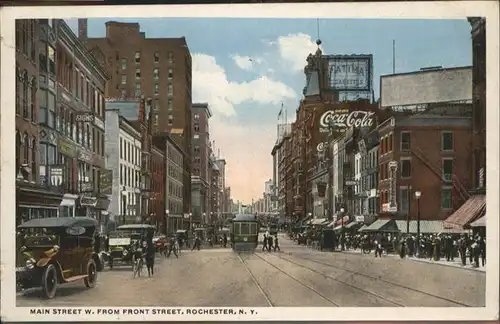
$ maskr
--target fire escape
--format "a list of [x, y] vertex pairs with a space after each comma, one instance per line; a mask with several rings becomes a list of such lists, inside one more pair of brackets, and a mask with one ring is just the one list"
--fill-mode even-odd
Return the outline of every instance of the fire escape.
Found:
[[[457, 209], [471, 196], [460, 180], [454, 173], [447, 175], [443, 174], [443, 169], [437, 166], [429, 160], [421, 149], [417, 147], [412, 147], [411, 153], [418, 159], [426, 165], [428, 169], [432, 171], [439, 179], [445, 183], [449, 183], [452, 185], [453, 189], [456, 194], [452, 195], [452, 203], [454, 211]], [[459, 199], [454, 199], [458, 194]]]

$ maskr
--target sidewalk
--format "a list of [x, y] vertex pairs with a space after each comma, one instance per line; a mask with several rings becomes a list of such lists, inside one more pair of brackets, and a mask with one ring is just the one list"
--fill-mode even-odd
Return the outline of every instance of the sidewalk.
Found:
[[[455, 258], [454, 261], [446, 261], [446, 259], [438, 261], [434, 261], [426, 258], [422, 258], [410, 257], [406, 256], [405, 259], [416, 262], [428, 263], [437, 265], [450, 267], [459, 268], [467, 270], [482, 272], [486, 272], [486, 267], [481, 267], [476, 268], [469, 264], [469, 260], [467, 257], [467, 265], [463, 266], [459, 258]], [[395, 254], [385, 254], [384, 252], [383, 257], [401, 258], [400, 256]], [[361, 251], [347, 250], [342, 252], [344, 253], [357, 254], [361, 254]], [[367, 255], [374, 255], [373, 252]]]

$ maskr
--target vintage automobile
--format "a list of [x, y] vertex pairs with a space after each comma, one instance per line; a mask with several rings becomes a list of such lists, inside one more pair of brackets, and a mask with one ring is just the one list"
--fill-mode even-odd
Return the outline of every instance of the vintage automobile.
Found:
[[144, 238], [149, 231], [154, 231], [155, 227], [148, 224], [126, 224], [118, 227], [116, 231], [109, 233], [108, 244], [108, 251], [106, 251], [106, 259], [111, 270], [116, 263], [128, 265], [132, 265], [132, 259], [134, 244]]
[[41, 287], [44, 296], [49, 299], [54, 298], [59, 284], [74, 282], [78, 280], [83, 280], [86, 287], [92, 288], [96, 285], [99, 259], [95, 249], [95, 235], [98, 223], [95, 219], [84, 217], [59, 217], [57, 218], [49, 218], [33, 219], [18, 226], [18, 241], [20, 245], [16, 261], [16, 283], [19, 288], [25, 289]]

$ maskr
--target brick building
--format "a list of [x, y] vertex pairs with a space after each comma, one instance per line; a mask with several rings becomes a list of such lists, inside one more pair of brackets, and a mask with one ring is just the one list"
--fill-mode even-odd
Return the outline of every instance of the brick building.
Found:
[[87, 38], [87, 19], [79, 19], [79, 37], [86, 42], [88, 48], [109, 72], [111, 78], [106, 89], [106, 97], [111, 98], [131, 97], [143, 94], [147, 98], [152, 98], [152, 134], [157, 135], [171, 134], [181, 145], [186, 157], [183, 163], [184, 170], [183, 199], [184, 204], [183, 208], [185, 214], [191, 212], [191, 150], [192, 128], [191, 124], [192, 84], [192, 67], [191, 56], [185, 38], [149, 38], [141, 31], [138, 23], [123, 23], [112, 21], [106, 22], [106, 36], [102, 38]]
[[212, 115], [211, 111], [207, 103], [194, 103], [192, 106], [192, 123], [193, 127], [192, 150], [192, 171], [191, 175], [192, 207], [193, 220], [203, 223], [207, 223], [208, 219], [202, 215], [207, 215], [208, 207], [209, 182], [210, 184], [209, 173], [210, 145], [210, 137], [209, 120]]
[[149, 213], [151, 219], [151, 223], [156, 225], [157, 231], [163, 230], [162, 225], [164, 224], [165, 212], [165, 190], [166, 176], [165, 174], [166, 170], [165, 149], [165, 145], [159, 146], [153, 145], [151, 153], [151, 168], [152, 176], [151, 191]]
[[[443, 220], [462, 205], [469, 197], [467, 190], [471, 182], [471, 174], [470, 169], [472, 152], [471, 141], [472, 122], [470, 117], [460, 116], [443, 116], [431, 114], [420, 114], [409, 116], [394, 116], [379, 125], [378, 129], [380, 138], [379, 153], [379, 186], [381, 210], [382, 215], [391, 213], [393, 218], [409, 215], [410, 219], [417, 219], [417, 203], [413, 194], [417, 190], [422, 193], [420, 200], [421, 212], [421, 219], [434, 220]], [[391, 203], [396, 208], [394, 213], [390, 211]], [[394, 169], [391, 164], [395, 165]]]

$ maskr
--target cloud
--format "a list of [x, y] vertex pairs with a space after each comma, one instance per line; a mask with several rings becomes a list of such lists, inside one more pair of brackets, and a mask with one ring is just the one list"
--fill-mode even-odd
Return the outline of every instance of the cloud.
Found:
[[294, 99], [298, 96], [295, 91], [283, 83], [272, 79], [266, 76], [261, 77], [248, 82], [241, 83], [229, 81], [225, 71], [221, 66], [217, 64], [216, 59], [212, 56], [200, 53], [196, 53], [192, 55], [193, 95], [193, 101], [208, 102], [211, 106], [213, 112], [226, 116], [237, 115], [234, 106], [245, 102], [252, 101], [261, 104], [274, 103], [278, 103], [285, 99]]
[[286, 36], [280, 36], [274, 41], [267, 42], [272, 46], [277, 46], [280, 57], [283, 62], [289, 71], [294, 72], [302, 71], [307, 63], [307, 56], [312, 53], [315, 53], [317, 49], [317, 45], [310, 35], [302, 33], [295, 34], [290, 34]]
[[261, 58], [257, 57], [256, 58], [248, 56], [242, 56], [235, 54], [237, 55], [230, 55], [230, 57], [239, 68], [245, 70], [250, 70], [254, 68], [255, 64], [260, 64], [264, 61]]

